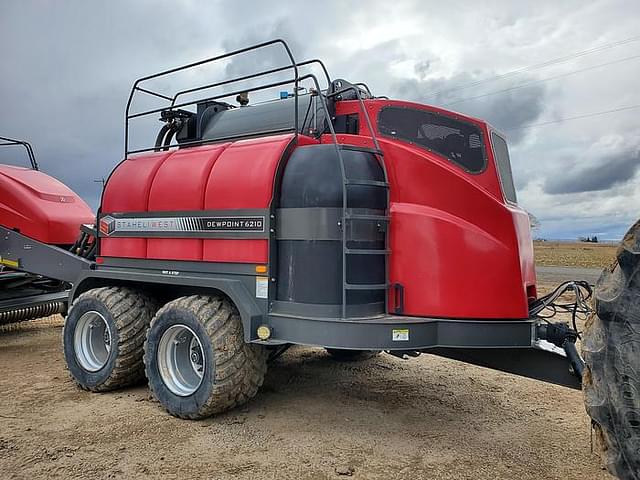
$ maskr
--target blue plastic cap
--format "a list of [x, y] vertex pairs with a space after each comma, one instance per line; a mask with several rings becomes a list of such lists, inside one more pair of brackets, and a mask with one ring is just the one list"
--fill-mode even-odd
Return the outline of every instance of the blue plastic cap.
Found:
[[280, 99], [284, 99], [288, 98], [289, 95], [287, 91], [281, 91], [280, 94]]

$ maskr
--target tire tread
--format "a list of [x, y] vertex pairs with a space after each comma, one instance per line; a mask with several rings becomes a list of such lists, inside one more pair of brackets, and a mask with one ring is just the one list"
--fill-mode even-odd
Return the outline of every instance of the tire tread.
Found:
[[[234, 408], [254, 397], [263, 383], [267, 368], [267, 352], [264, 347], [245, 343], [241, 319], [235, 306], [227, 299], [222, 297], [196, 295], [176, 299], [163, 306], [156, 314], [151, 324], [152, 329], [155, 320], [173, 308], [185, 309], [193, 314], [203, 326], [209, 337], [214, 353], [215, 380], [211, 393], [203, 405], [195, 413], [188, 413], [166, 409], [171, 414], [184, 419], [201, 419]], [[144, 344], [145, 356], [144, 362], [148, 370], [155, 359], [150, 358], [148, 340]], [[159, 396], [150, 382], [149, 386], [153, 396], [160, 401]]]
[[585, 330], [582, 350], [586, 365], [583, 381], [583, 387], [586, 411], [591, 418], [598, 450], [601, 458], [608, 471], [622, 480], [640, 480], [640, 222], [637, 222], [625, 236], [617, 254], [617, 260], [604, 271], [597, 283], [595, 301], [596, 313], [589, 318]]
[[81, 383], [72, 375], [74, 382], [82, 389], [95, 392], [105, 392], [138, 383], [144, 379], [143, 351], [145, 336], [155, 309], [155, 303], [152, 298], [136, 290], [127, 287], [117, 286], [94, 288], [79, 295], [72, 304], [72, 308], [84, 299], [94, 299], [102, 303], [111, 314], [118, 330], [118, 354], [112, 371], [108, 378], [100, 384], [94, 386]]

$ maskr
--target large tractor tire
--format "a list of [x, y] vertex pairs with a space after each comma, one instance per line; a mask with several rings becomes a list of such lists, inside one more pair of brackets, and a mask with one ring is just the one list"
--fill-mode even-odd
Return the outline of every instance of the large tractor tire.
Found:
[[155, 304], [151, 298], [136, 290], [124, 287], [103, 287], [90, 290], [80, 295], [73, 303], [65, 322], [63, 333], [63, 346], [65, 359], [71, 376], [81, 388], [92, 391], [107, 391], [137, 383], [144, 379], [143, 349], [146, 332], [155, 312]]
[[617, 253], [617, 259], [601, 276], [596, 285], [595, 302], [596, 311], [587, 324], [583, 345], [583, 355], [587, 365], [583, 379], [583, 386], [587, 413], [592, 418], [596, 436], [596, 443], [601, 451], [601, 457], [610, 472], [622, 479], [640, 480], [640, 220], [627, 233]]
[[200, 419], [228, 410], [244, 403], [255, 396], [263, 382], [267, 367], [267, 347], [245, 343], [242, 323], [237, 308], [226, 298], [214, 296], [187, 296], [171, 301], [159, 310], [153, 320], [147, 335], [144, 360], [150, 388], [153, 395], [170, 414], [184, 419]]

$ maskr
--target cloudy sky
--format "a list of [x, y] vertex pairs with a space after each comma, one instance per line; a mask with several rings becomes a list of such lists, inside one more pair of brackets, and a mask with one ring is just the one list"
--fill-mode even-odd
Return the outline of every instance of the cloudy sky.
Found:
[[[106, 177], [122, 156], [124, 110], [129, 89], [137, 77], [279, 36], [289, 41], [298, 59], [322, 57], [333, 77], [365, 82], [379, 95], [433, 104], [484, 118], [508, 135], [519, 203], [541, 221], [538, 237], [567, 238], [595, 234], [603, 238], [619, 238], [640, 213], [640, 2], [634, 1], [434, 1], [370, 0], [366, 2], [324, 1], [305, 9], [305, 2], [217, 1], [25, 1], [0, 0], [1, 103], [0, 134], [32, 141], [42, 169], [68, 184], [96, 208], [102, 186], [93, 180]], [[209, 79], [247, 66], [225, 63], [223, 72], [208, 72]], [[279, 61], [272, 54], [262, 62]]]

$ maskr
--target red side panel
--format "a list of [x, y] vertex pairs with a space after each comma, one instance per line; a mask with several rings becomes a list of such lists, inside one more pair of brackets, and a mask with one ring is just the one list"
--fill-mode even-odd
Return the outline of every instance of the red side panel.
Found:
[[226, 262], [249, 263], [268, 263], [268, 244], [267, 240], [259, 239], [250, 239], [246, 240], [236, 239], [208, 239], [204, 241], [204, 260], [211, 262]]
[[[102, 213], [152, 212], [219, 211], [242, 209], [269, 209], [272, 200], [274, 179], [279, 163], [294, 137], [289, 134], [199, 147], [145, 155], [122, 162], [113, 173], [106, 187], [103, 198]], [[101, 238], [101, 255], [105, 256], [222, 262], [266, 263], [268, 259], [268, 241], [260, 239], [134, 238]], [[300, 136], [300, 143], [310, 143], [307, 138]]]
[[[164, 161], [155, 176], [150, 190], [147, 210], [152, 212], [167, 211], [203, 211], [204, 205], [206, 184], [213, 166], [220, 156], [230, 144], [226, 143], [219, 145], [179, 150]], [[160, 259], [192, 260], [197, 261], [202, 260], [203, 254], [203, 239], [161, 238], [149, 238], [147, 242], [147, 258]]]
[[[513, 212], [518, 209], [507, 206], [488, 189], [478, 188], [475, 177], [433, 161], [430, 154], [399, 142], [381, 139], [391, 188], [391, 230], [390, 283], [398, 282], [404, 286], [405, 313], [409, 315], [456, 318], [528, 318], [526, 280], [523, 276], [521, 251]], [[491, 176], [496, 174], [491, 168], [478, 176]]]
[[[152, 182], [159, 168], [173, 152], [165, 152], [161, 153], [153, 153], [132, 158], [124, 161], [113, 171], [105, 187], [101, 209], [102, 213], [141, 212], [147, 211], [147, 205]], [[143, 238], [103, 238], [100, 243], [100, 254], [104, 256], [112, 256], [138, 258], [146, 258], [147, 240]]]
[[[273, 137], [247, 140], [236, 142], [223, 153], [213, 167], [207, 184], [204, 210], [244, 209], [269, 209], [273, 193], [273, 183], [278, 164], [292, 139], [292, 135], [282, 135]], [[204, 239], [204, 253], [203, 257], [204, 261], [223, 262], [263, 263], [268, 262], [268, 241], [263, 239], [238, 240], [234, 239]]]
[[45, 243], [59, 245], [69, 245], [74, 243], [79, 235], [79, 228], [82, 223], [94, 223], [95, 217], [85, 202], [69, 188], [57, 180], [39, 171], [0, 164], [0, 226], [18, 230], [26, 236]]
[[230, 146], [220, 157], [211, 171], [207, 185], [205, 201], [205, 209], [225, 209], [268, 208], [271, 201], [275, 172], [279, 161], [292, 139], [290, 134], [271, 137], [239, 141]]
[[[389, 105], [428, 110], [445, 115], [452, 115], [477, 125], [488, 139], [489, 131], [485, 122], [429, 106], [391, 100], [365, 100], [366, 108], [382, 148], [390, 185], [391, 203], [389, 281], [404, 285], [404, 313], [408, 315], [457, 318], [515, 319], [528, 317], [528, 295], [535, 295], [535, 273], [531, 238], [526, 211], [505, 202], [491, 149], [487, 147], [488, 165], [480, 174], [469, 174], [443, 157], [419, 147], [382, 135], [376, 124], [380, 110]], [[365, 120], [360, 118], [360, 135], [339, 135], [339, 143], [372, 146]], [[358, 101], [337, 102], [337, 114], [362, 114]]]

